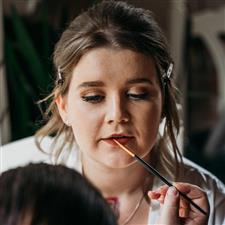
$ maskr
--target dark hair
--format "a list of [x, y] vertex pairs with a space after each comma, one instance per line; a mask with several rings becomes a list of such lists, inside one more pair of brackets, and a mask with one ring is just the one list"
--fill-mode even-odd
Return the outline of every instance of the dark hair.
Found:
[[[73, 69], [84, 54], [92, 49], [102, 47], [122, 48], [131, 50], [142, 53], [153, 58], [156, 66], [157, 74], [161, 84], [161, 88], [164, 98], [163, 114], [161, 118], [165, 118], [165, 128], [163, 136], [160, 140], [158, 146], [160, 150], [157, 154], [160, 155], [159, 159], [170, 174], [175, 174], [178, 170], [178, 156], [181, 156], [176, 141], [176, 135], [179, 131], [179, 119], [176, 104], [176, 90], [171, 79], [167, 79], [167, 83], [163, 83], [163, 74], [167, 71], [172, 60], [167, 45], [166, 40], [150, 11], [141, 8], [137, 8], [124, 2], [118, 1], [103, 1], [84, 12], [73, 20], [68, 27], [63, 33], [55, 48], [54, 55], [54, 64], [56, 71], [60, 71], [60, 81], [57, 74], [55, 89], [52, 92], [44, 101], [50, 100], [51, 102], [44, 116], [49, 121], [36, 133], [36, 143], [41, 150], [41, 144], [42, 138], [48, 135], [55, 135], [54, 140], [55, 144], [53, 153], [57, 158], [64, 149], [71, 149], [75, 141], [71, 127], [68, 127], [62, 120], [57, 109], [56, 100], [59, 95], [66, 95], [70, 82]], [[174, 156], [172, 159], [170, 152], [166, 146], [172, 145], [172, 151]], [[176, 166], [176, 171], [170, 172], [174, 166], [174, 162], [173, 158], [175, 158]], [[69, 144], [69, 148], [65, 148], [65, 143]], [[61, 136], [63, 136], [63, 142]]]
[[61, 165], [55, 166], [42, 163], [38, 164], [30, 164], [27, 166], [9, 170], [3, 173], [0, 178], [0, 225], [17, 225], [19, 221], [24, 219], [22, 218], [28, 214], [31, 215], [31, 223], [25, 225], [28, 225], [89, 225], [93, 224], [100, 225], [117, 225], [116, 220], [110, 207], [97, 189], [92, 186], [93, 185], [77, 172]]

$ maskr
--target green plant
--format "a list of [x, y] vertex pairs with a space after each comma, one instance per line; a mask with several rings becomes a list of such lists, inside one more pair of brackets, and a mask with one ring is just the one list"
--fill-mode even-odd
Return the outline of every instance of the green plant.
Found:
[[[50, 41], [50, 27], [47, 21], [46, 10], [44, 7], [43, 9], [42, 21], [29, 27], [29, 25], [22, 17], [18, 15], [17, 11], [13, 7], [11, 15], [9, 18], [5, 18], [5, 27], [9, 27], [5, 34], [5, 57], [6, 71], [9, 94], [9, 103], [12, 129], [12, 140], [14, 140], [31, 135], [32, 135], [37, 128], [35, 121], [40, 113], [36, 103], [40, 97], [39, 93], [47, 92], [47, 87], [49, 87], [50, 81], [51, 67], [49, 61], [51, 49], [49, 39]], [[36, 33], [29, 28], [34, 28], [39, 36], [36, 40], [33, 35]]]

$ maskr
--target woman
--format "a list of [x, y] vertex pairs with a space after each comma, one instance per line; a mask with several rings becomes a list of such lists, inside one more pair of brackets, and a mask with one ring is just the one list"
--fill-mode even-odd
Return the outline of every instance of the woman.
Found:
[[[114, 198], [118, 204], [118, 221], [120, 225], [131, 224], [153, 224], [157, 222], [167, 224], [177, 224], [181, 222], [187, 224], [207, 224], [208, 216], [202, 215], [183, 200], [179, 207], [179, 195], [175, 192], [171, 201], [169, 193], [174, 193], [173, 189], [167, 194], [167, 188], [155, 177], [150, 174], [127, 154], [119, 148], [114, 139], [132, 150], [143, 159], [150, 163], [171, 180], [183, 182], [176, 184], [206, 211], [209, 212], [208, 202], [205, 192], [192, 184], [198, 185], [207, 192], [211, 189], [207, 182], [216, 181], [207, 174], [207, 181], [204, 180], [202, 169], [198, 168], [193, 164], [187, 162], [183, 163], [176, 142], [176, 134], [179, 129], [179, 119], [176, 104], [175, 89], [171, 80], [172, 61], [164, 37], [149, 11], [131, 6], [124, 2], [110, 1], [105, 1], [90, 9], [74, 19], [62, 35], [56, 46], [54, 54], [54, 63], [57, 73], [57, 78], [54, 90], [46, 100], [52, 99], [46, 114], [48, 121], [37, 133], [37, 143], [41, 149], [41, 141], [45, 136], [55, 134], [52, 156], [79, 171], [93, 183], [102, 193], [105, 198]], [[217, 213], [217, 203], [210, 202], [213, 207], [209, 217], [209, 225], [223, 220], [223, 214]], [[215, 185], [218, 199], [222, 199], [225, 205], [224, 192]], [[159, 135], [159, 125], [165, 123], [163, 135]], [[149, 193], [150, 201], [146, 192], [157, 189], [158, 190]], [[163, 203], [165, 198], [165, 202], [161, 208], [157, 202]], [[190, 179], [194, 177], [198, 177], [196, 181]], [[175, 214], [170, 212], [175, 209]], [[222, 186], [221, 182], [217, 181]]]

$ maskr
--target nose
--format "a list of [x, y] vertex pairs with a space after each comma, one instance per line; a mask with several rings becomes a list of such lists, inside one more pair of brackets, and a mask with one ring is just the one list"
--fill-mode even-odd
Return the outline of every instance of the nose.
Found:
[[113, 123], [117, 124], [126, 123], [130, 120], [130, 118], [126, 104], [123, 100], [122, 97], [118, 96], [112, 96], [108, 102], [107, 107], [108, 107], [107, 110], [106, 120], [109, 124]]

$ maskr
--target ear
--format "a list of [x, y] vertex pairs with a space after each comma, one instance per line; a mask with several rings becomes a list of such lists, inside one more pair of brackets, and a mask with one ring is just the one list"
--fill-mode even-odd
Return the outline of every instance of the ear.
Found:
[[67, 100], [66, 96], [63, 97], [62, 95], [58, 95], [55, 101], [60, 115], [64, 123], [67, 124], [68, 122], [68, 115], [67, 104]]

